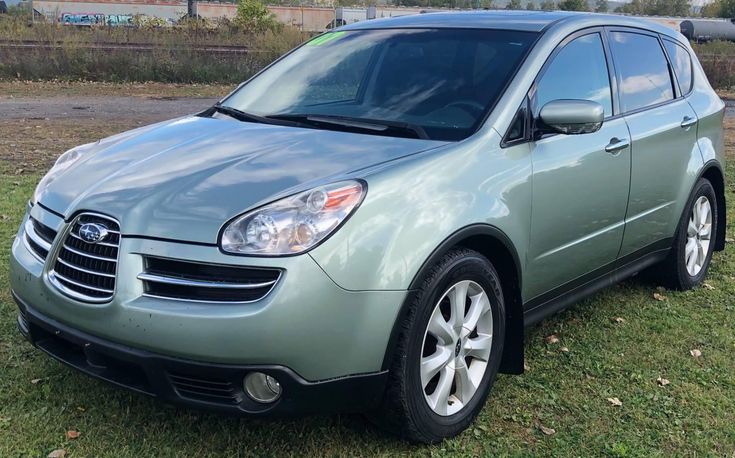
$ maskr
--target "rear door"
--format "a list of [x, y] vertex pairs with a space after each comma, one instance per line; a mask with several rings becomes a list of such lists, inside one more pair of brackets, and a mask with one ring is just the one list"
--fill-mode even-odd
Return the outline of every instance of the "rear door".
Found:
[[583, 99], [600, 103], [605, 111], [605, 120], [599, 132], [578, 135], [551, 135], [535, 139], [530, 145], [533, 165], [532, 204], [532, 218], [527, 270], [524, 276], [524, 294], [535, 306], [600, 274], [594, 271], [614, 263], [622, 242], [630, 176], [630, 161], [629, 134], [624, 118], [616, 116], [613, 94], [613, 74], [607, 63], [603, 29], [593, 29], [580, 32], [566, 39], [550, 58], [530, 92], [532, 117], [536, 118], [544, 104], [557, 99]]
[[684, 178], [689, 171], [697, 169], [701, 158], [696, 141], [696, 114], [682, 95], [658, 35], [637, 29], [611, 28], [608, 32], [610, 47], [617, 75], [621, 110], [630, 131], [632, 146], [631, 183], [624, 238], [620, 256], [643, 254], [661, 248], [668, 248], [681, 212], [681, 202], [686, 200], [688, 190], [683, 189]]

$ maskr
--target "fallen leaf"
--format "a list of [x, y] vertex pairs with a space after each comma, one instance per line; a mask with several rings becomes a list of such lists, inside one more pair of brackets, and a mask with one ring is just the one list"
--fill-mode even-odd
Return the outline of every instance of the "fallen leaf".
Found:
[[561, 352], [568, 353], [569, 351], [570, 350], [566, 347], [561, 347], [560, 350]]
[[622, 406], [622, 401], [618, 400], [620, 399], [616, 397], [611, 397], [613, 398], [607, 398], [607, 402], [608, 401], [614, 406], [618, 407]]
[[527, 363], [524, 362], [524, 371], [530, 371], [531, 368], [530, 367]]
[[670, 382], [668, 379], [663, 378], [659, 376], [657, 379], [657, 382], [659, 386], [665, 386], [671, 383]]
[[554, 344], [559, 342], [559, 339], [557, 335], [553, 334], [546, 337], [545, 340], [547, 344]]
[[70, 440], [76, 439], [82, 434], [78, 431], [74, 430], [70, 430], [66, 432], [66, 438]]
[[57, 449], [50, 452], [47, 456], [47, 458], [65, 458], [66, 456], [66, 450], [62, 449]]
[[539, 428], [544, 435], [550, 436], [556, 434], [556, 430], [552, 428], [546, 427], [542, 425], [539, 425]]
[[715, 288], [715, 287], [708, 283], [705, 282], [702, 284], [703, 288], [704, 288], [708, 290], [714, 290]]
[[35, 385], [36, 384], [38, 384], [44, 380], [43, 378], [36, 378], [38, 379], [33, 379], [32, 378], [31, 383]]
[[624, 318], [620, 317], [615, 317], [614, 320], [617, 323], [624, 323], [627, 321]]
[[659, 293], [654, 293], [653, 296], [654, 299], [658, 301], [662, 301], [666, 300], [666, 297], [663, 295]]
[[735, 239], [728, 237], [726, 237], [725, 240], [726, 243], [731, 243], [735, 242]]
[[698, 349], [692, 349], [694, 350], [690, 350], [690, 352], [691, 356], [697, 358], [702, 356], [702, 352]]
[[77, 410], [81, 412], [85, 412], [86, 410], [87, 409], [83, 406], [77, 406]]

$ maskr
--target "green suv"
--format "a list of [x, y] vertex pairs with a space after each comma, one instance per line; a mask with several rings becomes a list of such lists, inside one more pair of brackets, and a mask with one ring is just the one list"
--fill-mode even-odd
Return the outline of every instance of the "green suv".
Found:
[[652, 266], [671, 288], [689, 289], [703, 281], [713, 252], [724, 248], [723, 104], [711, 88], [688, 42], [674, 30], [632, 18], [590, 14], [482, 12], [426, 14], [353, 24], [316, 37], [266, 68], [207, 111], [120, 134], [66, 151], [38, 185], [12, 248], [10, 283], [20, 309], [17, 326], [38, 349], [83, 372], [137, 392], [186, 405], [253, 416], [336, 411], [364, 411], [379, 424], [413, 441], [432, 442], [461, 433], [481, 410], [497, 373], [523, 373], [524, 328], [592, 293]]

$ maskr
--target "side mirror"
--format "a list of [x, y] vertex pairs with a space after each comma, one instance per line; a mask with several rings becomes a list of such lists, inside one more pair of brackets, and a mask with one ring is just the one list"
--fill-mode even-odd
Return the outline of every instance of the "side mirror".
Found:
[[604, 118], [604, 109], [602, 105], [596, 102], [585, 100], [564, 100], [560, 99], [549, 102], [543, 106], [539, 114], [539, 119], [542, 125], [542, 129], [547, 132], [543, 127], [547, 127], [549, 132], [570, 135], [584, 134], [597, 132], [602, 126]]

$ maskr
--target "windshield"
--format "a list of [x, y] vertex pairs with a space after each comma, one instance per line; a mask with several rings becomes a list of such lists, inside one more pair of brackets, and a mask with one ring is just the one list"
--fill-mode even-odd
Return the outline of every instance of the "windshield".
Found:
[[472, 134], [495, 103], [535, 39], [536, 34], [516, 31], [456, 29], [399, 29], [339, 31], [324, 34], [311, 40], [258, 75], [224, 101], [223, 106], [259, 116], [305, 121], [299, 125], [328, 129], [338, 125], [356, 128], [379, 125], [382, 121], [391, 124], [391, 129], [365, 128], [366, 133], [393, 135], [401, 129], [420, 133], [422, 137], [447, 141], [460, 140]]

